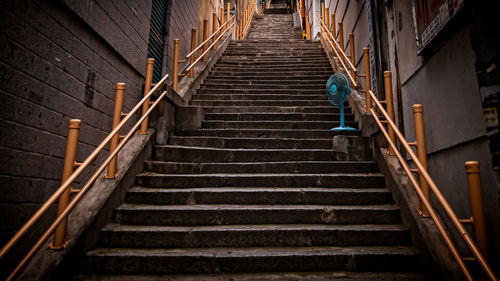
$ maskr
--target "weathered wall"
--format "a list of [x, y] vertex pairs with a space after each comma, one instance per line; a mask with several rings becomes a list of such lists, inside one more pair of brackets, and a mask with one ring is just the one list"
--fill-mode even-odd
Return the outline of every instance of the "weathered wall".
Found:
[[99, 144], [111, 128], [114, 99], [114, 87], [117, 82], [127, 83], [124, 106], [125, 113], [136, 103], [142, 94], [143, 72], [145, 68], [151, 1], [63, 1], [8, 0], [0, 2], [0, 105], [0, 191], [0, 244], [4, 243], [13, 233], [54, 191], [60, 183], [68, 119], [77, 118], [82, 120], [82, 125], [77, 160], [81, 161]]

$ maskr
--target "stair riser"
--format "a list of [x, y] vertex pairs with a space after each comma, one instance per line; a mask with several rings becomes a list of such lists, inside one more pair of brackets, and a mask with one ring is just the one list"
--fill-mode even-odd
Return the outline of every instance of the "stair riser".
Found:
[[187, 188], [184, 193], [176, 190], [169, 192], [167, 188], [161, 192], [155, 192], [153, 188], [151, 192], [128, 192], [126, 202], [132, 204], [178, 205], [189, 204], [257, 204], [276, 205], [280, 204], [311, 205], [315, 204], [340, 206], [345, 205], [386, 204], [392, 203], [392, 196], [390, 192], [386, 191], [382, 191], [374, 192], [361, 190], [356, 192], [342, 191], [311, 191], [306, 188], [296, 191], [282, 191], [278, 190], [260, 191], [254, 191], [250, 188], [246, 187], [250, 190], [246, 192], [240, 191], [227, 191], [220, 187], [218, 191], [193, 191]]
[[265, 174], [242, 174], [235, 176], [227, 176], [218, 174], [190, 175], [171, 174], [169, 175], [137, 175], [137, 183], [143, 186], [181, 188], [206, 187], [303, 187], [356, 188], [380, 188], [384, 187], [384, 181], [383, 177], [375, 176], [369, 176], [364, 174], [338, 175], [317, 175], [285, 174], [285, 176]]
[[[215, 89], [222, 89], [245, 88], [251, 90], [271, 89], [292, 90], [302, 89], [305, 90], [320, 90], [325, 91], [326, 83], [324, 84], [317, 83], [311, 84], [294, 84], [291, 82], [281, 82], [281, 81], [276, 84], [245, 84], [213, 84], [207, 83], [201, 86], [200, 89], [208, 89], [206, 90]], [[309, 98], [317, 99], [322, 96], [326, 99], [323, 95], [319, 95], [314, 97], [306, 96], [301, 99], [311, 99]], [[300, 96], [289, 95], [288, 99], [300, 99]], [[245, 97], [239, 96], [238, 98], [242, 99], [246, 97], [246, 94]], [[247, 99], [251, 99], [253, 97], [249, 95]], [[278, 98], [282, 99], [285, 96], [279, 96]]]
[[[202, 100], [193, 100], [191, 104], [193, 105], [208, 106], [327, 106], [332, 105], [326, 100], [321, 101], [299, 100], [293, 100], [289, 101], [285, 100], [267, 100], [245, 101], [224, 101]], [[211, 91], [209, 90], [199, 90], [202, 91]]]
[[220, 76], [251, 77], [255, 76], [268, 75], [268, 77], [291, 77], [289, 76], [298, 77], [305, 77], [314, 76], [329, 77], [334, 74], [333, 70], [313, 70], [299, 71], [277, 70], [273, 70], [265, 69], [254, 71], [246, 69], [238, 68], [233, 68], [229, 69], [221, 70], [218, 71], [212, 70], [209, 75], [209, 78], [217, 77]]
[[[257, 121], [259, 122], [251, 121], [224, 121], [215, 120], [211, 121], [204, 121], [202, 124], [202, 128], [207, 129], [220, 129], [224, 128], [231, 129], [324, 129], [326, 130], [340, 126], [340, 122], [336, 121], [309, 121], [311, 122], [303, 121]], [[345, 121], [345, 125], [353, 128], [357, 128], [357, 122], [349, 121]]]
[[392, 224], [400, 222], [398, 210], [384, 210], [338, 209], [329, 208], [324, 210], [310, 210], [278, 209], [270, 210], [262, 209], [258, 210], [252, 209], [238, 209], [228, 210], [224, 209], [202, 210], [189, 210], [185, 209], [163, 210], [116, 210], [114, 215], [115, 222], [132, 225], [143, 225], [146, 218], [149, 225], [176, 226], [228, 225], [235, 224], [239, 225], [250, 224], [362, 224], [367, 224], [375, 222], [378, 224]]
[[190, 146], [206, 147], [229, 148], [233, 148], [256, 149], [260, 148], [267, 149], [275, 149], [279, 148], [288, 149], [332, 149], [332, 141], [327, 139], [323, 140], [292, 140], [280, 139], [282, 140], [274, 139], [246, 139], [242, 138], [228, 139], [204, 138], [183, 138], [169, 137], [169, 144], [173, 145]]
[[[336, 113], [336, 114], [340, 113], [340, 108], [331, 105], [327, 106], [268, 106], [246, 106], [236, 107], [228, 106], [208, 107], [204, 107], [205, 113], [257, 113], [261, 112], [268, 113], [306, 113]], [[349, 108], [345, 108], [345, 114], [351, 114], [351, 109]]]
[[[298, 113], [297, 114], [289, 113], [260, 113], [239, 113], [205, 113], [205, 120], [213, 120], [236, 121], [262, 121], [266, 120], [285, 121], [336, 121], [340, 120], [340, 114], [318, 114], [306, 113], [302, 114]], [[344, 114], [345, 121], [354, 121], [354, 115], [350, 114]]]
[[100, 236], [100, 245], [107, 247], [140, 248], [173, 248], [182, 247], [186, 248], [205, 247], [255, 247], [278, 246], [286, 247], [329, 246], [372, 246], [407, 245], [409, 241], [408, 231], [345, 230], [322, 230], [292, 229], [287, 231], [279, 230], [249, 230], [243, 231], [233, 231], [229, 230], [223, 231], [167, 231], [117, 231], [109, 230], [101, 231]]
[[[359, 131], [329, 131], [323, 130], [319, 131], [299, 130], [261, 130], [253, 129], [255, 130], [227, 129], [221, 129], [217, 130], [213, 129], [201, 129], [203, 130], [191, 131], [185, 132], [184, 135], [189, 136], [210, 136], [227, 137], [256, 138], [303, 138], [307, 139], [314, 138], [332, 138], [336, 135], [360, 135]], [[332, 160], [340, 160], [345, 159], [344, 155], [337, 155], [337, 157], [342, 159], [329, 159]]]

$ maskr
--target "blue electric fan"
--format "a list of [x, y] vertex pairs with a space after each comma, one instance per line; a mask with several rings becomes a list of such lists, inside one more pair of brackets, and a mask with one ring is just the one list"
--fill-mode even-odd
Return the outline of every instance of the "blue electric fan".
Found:
[[344, 103], [349, 95], [350, 91], [349, 83], [347, 78], [344, 74], [340, 73], [336, 73], [329, 78], [326, 85], [326, 96], [329, 102], [336, 106], [341, 106], [340, 114], [341, 112], [340, 122], [340, 126], [330, 129], [336, 131], [352, 131], [357, 129], [345, 126], [344, 113]]

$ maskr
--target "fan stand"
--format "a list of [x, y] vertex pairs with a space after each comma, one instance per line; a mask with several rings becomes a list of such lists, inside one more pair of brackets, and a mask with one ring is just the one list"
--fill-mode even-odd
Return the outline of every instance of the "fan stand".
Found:
[[341, 104], [341, 108], [340, 112], [341, 114], [340, 121], [340, 125], [341, 126], [330, 129], [333, 131], [354, 131], [357, 129], [347, 126], [345, 126], [344, 113], [344, 102], [346, 101], [342, 101]]

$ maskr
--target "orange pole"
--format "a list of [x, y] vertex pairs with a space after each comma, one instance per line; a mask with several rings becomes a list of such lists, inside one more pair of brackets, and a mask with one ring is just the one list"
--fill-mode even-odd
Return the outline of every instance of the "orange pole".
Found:
[[[423, 107], [421, 104], [416, 104], [412, 106], [414, 115], [414, 119], [415, 133], [417, 148], [417, 156], [419, 160], [427, 173], [428, 169], [426, 150], [425, 134], [424, 130]], [[428, 183], [424, 177], [422, 173], [419, 173], [419, 180], [420, 188], [426, 199], [430, 201], [429, 192], [429, 187]], [[419, 212], [424, 217], [429, 217], [429, 212], [422, 202]]]
[[[112, 130], [118, 126], [121, 120], [122, 116], [123, 101], [124, 97], [124, 92], [126, 85], [123, 83], [116, 83], [116, 93], [114, 109], [113, 118]], [[107, 175], [104, 177], [109, 179], [116, 178], [118, 174], [117, 171], [117, 157], [115, 156], [111, 161], [108, 166]], [[110, 154], [114, 151], [119, 144], [120, 132], [116, 133], [110, 141]]]
[[370, 68], [369, 49], [367, 48], [363, 48], [363, 55], [364, 67], [365, 89], [366, 103], [365, 112], [370, 112], [372, 104], [371, 97], [371, 96], [368, 91], [371, 91], [371, 81]]
[[[205, 42], [208, 38], [208, 19], [204, 19], [203, 22], [203, 42]], [[207, 61], [207, 53], [206, 55], [207, 46], [208, 42], [204, 44], [203, 45], [203, 53], [205, 53], [203, 56], [202, 61]]]
[[[192, 28], [191, 35], [191, 53], [196, 47], [196, 36], [197, 30], [196, 28]], [[190, 65], [193, 65], [195, 61], [196, 57], [196, 53], [193, 53], [190, 58]], [[194, 76], [194, 67], [192, 67], [189, 71], [189, 77], [193, 78]]]
[[239, 25], [236, 26], [236, 30], [235, 34], [236, 38], [234, 39], [239, 40], [240, 39], [239, 36], [240, 31], [239, 30]]
[[329, 24], [329, 17], [330, 19], [329, 12], [329, 8], [326, 8], [325, 15], [325, 23], [327, 28], [328, 29], [324, 31], [328, 31], [330, 25]]
[[[64, 183], [70, 176], [74, 171], [77, 149], [78, 140], [81, 124], [81, 120], [75, 119], [70, 119], [68, 126], [68, 135], [67, 139], [62, 178], [61, 182]], [[50, 246], [51, 249], [61, 249], [66, 247], [68, 240], [66, 237], [66, 231], [68, 219], [66, 217], [59, 225], [55, 230], [54, 239]], [[68, 205], [69, 205], [72, 187], [68, 185], [68, 188], [63, 192], [59, 198], [58, 210], [57, 211], [57, 216], [64, 212]]]
[[325, 2], [321, 3], [321, 19], [324, 23], [325, 21], [325, 3], [323, 3]]
[[484, 212], [483, 196], [481, 186], [480, 171], [480, 167], [479, 162], [475, 161], [469, 161], [465, 163], [465, 169], [467, 176], [469, 191], [470, 206], [471, 210], [472, 221], [474, 233], [474, 239], [478, 248], [482, 254], [485, 259], [488, 260], [488, 252], [485, 223]]
[[306, 25], [306, 38], [307, 40], [311, 40], [311, 32], [309, 20], [309, 16], [307, 16], [305, 17]]
[[[355, 34], [351, 33], [349, 35], [350, 54], [350, 60], [353, 66], [356, 67], [356, 63], [355, 56], [356, 58], [355, 51], [355, 42], [354, 35]], [[355, 77], [357, 72], [355, 68], [351, 71], [352, 77]]]
[[[221, 26], [224, 25], [225, 21], [224, 20], [224, 7], [221, 7], [220, 10], [220, 15], [221, 13], [220, 18]], [[220, 31], [223, 32], [224, 32], [224, 28]]]
[[178, 75], [179, 75], [178, 71], [179, 65], [178, 67], [179, 62], [178, 57], [179, 59], [179, 48], [180, 40], [176, 38], [175, 40], [174, 38], [174, 46], [173, 50], [174, 50], [173, 58], [172, 77], [172, 89], [176, 92], [178, 92]]
[[[213, 13], [212, 22], [213, 23], [212, 26], [212, 34], [216, 33], [217, 27], [217, 17], [216, 13]], [[213, 42], [212, 43], [216, 41], [216, 39], [217, 35], [216, 34], [213, 38]], [[215, 43], [212, 49], [212, 50], [216, 50], [216, 45]]]
[[343, 27], [343, 22], [339, 22], [338, 24], [339, 38], [339, 39], [340, 46], [342, 50], [343, 52], [345, 47], [344, 44]]
[[335, 20], [335, 16], [334, 12], [331, 16], [331, 32], [334, 38], [336, 37], [336, 31]]
[[[145, 82], [144, 91], [143, 96], [146, 96], [149, 92], [151, 90], [154, 67], [154, 59], [152, 58], [148, 58], [147, 63]], [[146, 117], [146, 118], [141, 124], [140, 131], [139, 129], [139, 134], [148, 134], [148, 117]], [[149, 108], [150, 102], [149, 98], [148, 100], [143, 103], [142, 110], [142, 116], [144, 116]]]
[[[227, 3], [226, 16], [226, 22], [229, 21], [230, 15], [230, 3]], [[227, 26], [226, 27], [227, 29]]]
[[[392, 72], [390, 71], [385, 71], [384, 74], [385, 98], [386, 97], [386, 110], [392, 122], [393, 120], [394, 123], [394, 110], [393, 106], [392, 85]], [[393, 143], [396, 143], [394, 129], [390, 126], [388, 126], [388, 133], [389, 137]], [[392, 155], [391, 156], [395, 155], [394, 151], [391, 146], [389, 146], [388, 153], [388, 155]]]

